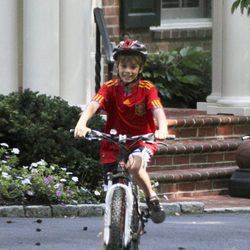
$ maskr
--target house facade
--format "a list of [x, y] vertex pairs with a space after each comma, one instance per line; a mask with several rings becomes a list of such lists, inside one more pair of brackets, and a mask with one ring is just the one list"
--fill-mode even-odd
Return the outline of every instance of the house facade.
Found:
[[[160, 50], [168, 50], [188, 46], [200, 46], [207, 50], [212, 50], [213, 60], [213, 73], [212, 92], [205, 103], [198, 103], [197, 108], [214, 114], [219, 113], [229, 113], [241, 115], [250, 115], [250, 75], [249, 71], [250, 59], [250, 18], [246, 14], [242, 15], [239, 10], [231, 15], [231, 7], [234, 0], [170, 0], [66, 0], [1, 0], [0, 5], [0, 93], [5, 95], [12, 92], [28, 88], [34, 91], [54, 96], [59, 96], [73, 105], [84, 105], [90, 100], [95, 91], [95, 63], [96, 41], [96, 26], [93, 13], [94, 8], [102, 8], [111, 41], [115, 43], [127, 37], [139, 39], [145, 43], [150, 53], [156, 52]], [[102, 55], [102, 73], [105, 66], [105, 55]], [[106, 80], [103, 73], [102, 81]]]

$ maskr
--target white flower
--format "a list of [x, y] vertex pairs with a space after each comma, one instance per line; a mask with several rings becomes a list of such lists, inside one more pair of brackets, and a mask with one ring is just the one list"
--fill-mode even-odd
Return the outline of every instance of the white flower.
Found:
[[62, 182], [66, 182], [67, 180], [63, 178], [59, 180]]
[[32, 169], [31, 172], [32, 174], [37, 175], [38, 174], [38, 170], [36, 169]]
[[12, 179], [12, 177], [6, 172], [2, 172], [2, 177], [8, 180]]
[[3, 147], [9, 148], [9, 145], [6, 143], [1, 143], [0, 145]]
[[63, 171], [67, 171], [67, 168], [61, 168]]
[[74, 182], [78, 182], [78, 177], [72, 177], [72, 179]]
[[33, 167], [37, 167], [39, 165], [36, 163], [32, 163], [31, 165], [31, 169]]
[[28, 190], [27, 193], [27, 195], [32, 196], [34, 196], [35, 193], [31, 190]]
[[4, 164], [6, 164], [8, 162], [5, 160], [0, 161]]
[[24, 185], [29, 184], [31, 184], [30, 179], [27, 178], [23, 180], [20, 182]]
[[35, 164], [39, 165], [45, 165], [47, 163], [42, 159]]
[[54, 185], [54, 188], [57, 189], [60, 187], [60, 183], [58, 183]]
[[94, 193], [96, 196], [100, 196], [100, 192], [96, 190], [95, 189]]
[[13, 148], [11, 152], [14, 154], [19, 154], [20, 152], [21, 151], [17, 148]]
[[6, 172], [2, 172], [2, 176], [5, 178], [9, 176], [10, 175]]
[[70, 172], [66, 172], [67, 175], [72, 175], [74, 173]]

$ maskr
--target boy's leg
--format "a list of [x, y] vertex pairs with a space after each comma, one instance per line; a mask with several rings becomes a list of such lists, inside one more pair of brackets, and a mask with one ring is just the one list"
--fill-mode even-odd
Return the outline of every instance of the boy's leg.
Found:
[[136, 182], [144, 192], [146, 196], [147, 197], [151, 197], [156, 195], [156, 194], [152, 187], [150, 178], [144, 167], [144, 160], [139, 156], [130, 156], [128, 161], [127, 164], [127, 168], [130, 173], [134, 178]]
[[130, 155], [127, 164], [128, 171], [132, 174], [137, 184], [141, 187], [145, 194], [147, 198], [146, 199], [147, 203], [150, 213], [152, 221], [156, 223], [160, 223], [164, 221], [165, 219], [165, 212], [155, 192], [152, 187], [151, 183], [150, 178], [144, 166], [144, 160], [141, 156], [137, 155]]

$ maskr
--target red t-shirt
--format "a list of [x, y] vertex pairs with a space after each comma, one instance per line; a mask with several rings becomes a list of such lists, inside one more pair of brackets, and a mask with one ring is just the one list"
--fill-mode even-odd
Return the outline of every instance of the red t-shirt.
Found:
[[[94, 96], [93, 100], [98, 102], [107, 115], [107, 119], [105, 132], [109, 133], [111, 129], [117, 129], [118, 134], [137, 135], [155, 132], [156, 128], [152, 111], [156, 108], [163, 108], [154, 85], [148, 81], [143, 80], [139, 80], [137, 84], [134, 86], [129, 94], [125, 94], [123, 88], [118, 79], [111, 80], [103, 84], [96, 95]], [[101, 144], [101, 148], [100, 152], [101, 156], [100, 163], [109, 163], [117, 161], [118, 147], [114, 144], [104, 140]], [[147, 144], [147, 147], [151, 149], [153, 154], [157, 148], [157, 144]], [[141, 142], [135, 147], [139, 147], [145, 145], [145, 143]]]

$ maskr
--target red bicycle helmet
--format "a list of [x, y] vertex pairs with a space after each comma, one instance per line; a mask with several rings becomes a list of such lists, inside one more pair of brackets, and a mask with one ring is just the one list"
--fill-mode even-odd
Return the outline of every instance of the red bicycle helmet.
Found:
[[137, 54], [141, 56], [145, 63], [147, 56], [147, 51], [145, 45], [138, 41], [139, 40], [134, 40], [128, 39], [124, 41], [121, 41], [113, 50], [113, 56], [114, 60], [117, 60], [118, 56], [122, 54]]

